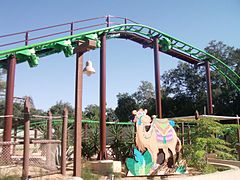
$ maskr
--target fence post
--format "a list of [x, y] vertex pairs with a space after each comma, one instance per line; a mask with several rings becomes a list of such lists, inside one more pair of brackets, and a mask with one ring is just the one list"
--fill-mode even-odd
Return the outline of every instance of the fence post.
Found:
[[86, 143], [87, 142], [88, 134], [88, 124], [86, 122], [84, 125], [84, 142]]
[[[240, 129], [238, 127], [237, 131], [238, 143], [240, 143]], [[237, 116], [237, 124], [239, 125], [240, 124], [239, 120], [239, 116], [237, 114], [236, 118]]]
[[30, 127], [30, 122], [29, 118], [30, 110], [30, 104], [29, 97], [26, 97], [24, 105], [24, 144], [23, 161], [23, 165], [22, 176], [24, 180], [27, 179], [28, 179], [29, 167], [29, 153], [30, 139], [29, 135]]
[[66, 156], [67, 140], [67, 133], [68, 117], [68, 112], [67, 108], [64, 108], [63, 115], [62, 131], [61, 153], [62, 154], [61, 159], [61, 173], [64, 177], [66, 174]]
[[[17, 137], [17, 129], [18, 123], [18, 119], [15, 119], [14, 128], [14, 142], [15, 144], [16, 143]], [[13, 148], [13, 150], [12, 154], [15, 155], [15, 152], [16, 146], [14, 143]]]
[[[52, 144], [46, 144], [46, 164], [47, 168], [52, 169], [50, 168], [55, 166], [52, 164], [52, 160], [54, 160], [50, 157], [52, 157], [51, 154], [51, 148]], [[51, 111], [48, 111], [48, 115], [47, 130], [47, 140], [52, 140], [52, 115]]]
[[[38, 140], [37, 139], [38, 134], [36, 133], [38, 133], [36, 128], [35, 130], [34, 128], [34, 140]], [[37, 146], [37, 144], [34, 144], [35, 149]]]
[[[240, 130], [238, 127], [237, 132], [238, 142], [236, 143], [236, 147], [238, 155], [238, 160], [240, 160]], [[240, 124], [239, 121], [239, 117], [237, 114], [237, 124], [239, 125]]]
[[191, 145], [191, 128], [188, 124], [187, 129], [188, 127], [188, 144]]
[[184, 145], [184, 122], [182, 122], [181, 125], [181, 137], [182, 145]]

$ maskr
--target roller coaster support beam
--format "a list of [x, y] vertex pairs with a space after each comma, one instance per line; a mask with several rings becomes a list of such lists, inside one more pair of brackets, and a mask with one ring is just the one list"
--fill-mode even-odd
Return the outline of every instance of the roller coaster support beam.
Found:
[[106, 35], [105, 33], [101, 35], [101, 39], [100, 58], [100, 150], [98, 159], [100, 160], [107, 159], [106, 148]]
[[83, 71], [82, 73], [83, 67], [83, 54], [88, 51], [96, 48], [96, 41], [90, 40], [87, 41], [83, 42], [79, 41], [78, 43], [77, 41], [78, 45], [74, 50], [74, 53], [76, 53], [76, 66], [75, 95], [75, 128], [74, 133], [75, 137], [74, 142], [74, 159], [73, 176], [81, 177], [81, 154], [82, 134], [81, 135], [82, 128], [82, 87]]
[[[6, 141], [11, 141], [12, 120], [13, 119], [12, 114], [13, 116], [13, 105], [14, 87], [15, 77], [16, 61], [16, 57], [14, 56], [10, 56], [8, 60], [7, 77], [6, 93], [5, 108], [5, 116], [4, 131], [4, 135], [3, 140]], [[10, 157], [10, 146], [6, 146], [5, 153], [6, 153], [5, 155]]]
[[83, 62], [83, 53], [79, 52], [76, 56], [76, 72], [75, 99], [75, 136], [74, 143], [74, 163], [73, 176], [81, 177], [81, 147], [82, 137], [81, 133], [82, 129], [82, 88], [82, 80], [83, 74], [82, 76]]
[[208, 106], [207, 110], [207, 114], [213, 114], [213, 110], [212, 97], [212, 93], [211, 78], [210, 69], [210, 65], [208, 61], [205, 62], [206, 73], [207, 89], [207, 108]]
[[158, 37], [154, 37], [153, 41], [154, 55], [154, 60], [155, 76], [155, 83], [156, 99], [156, 114], [160, 117], [158, 118], [162, 118], [162, 108], [161, 97], [160, 80], [160, 71], [159, 54], [159, 50]]

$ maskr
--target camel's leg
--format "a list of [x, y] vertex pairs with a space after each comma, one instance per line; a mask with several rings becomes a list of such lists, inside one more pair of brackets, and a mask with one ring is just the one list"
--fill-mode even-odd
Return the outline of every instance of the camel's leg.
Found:
[[152, 148], [150, 149], [149, 147], [149, 151], [152, 157], [152, 162], [153, 160], [154, 164], [157, 162], [157, 157], [158, 151], [155, 147], [154, 149]]
[[163, 151], [165, 155], [165, 162], [167, 162], [167, 158], [168, 159], [170, 155], [169, 156], [168, 148], [163, 148]]
[[176, 153], [175, 146], [172, 150], [171, 148], [170, 150], [172, 154], [172, 159], [173, 163], [172, 161], [173, 167], [174, 167], [176, 163]]

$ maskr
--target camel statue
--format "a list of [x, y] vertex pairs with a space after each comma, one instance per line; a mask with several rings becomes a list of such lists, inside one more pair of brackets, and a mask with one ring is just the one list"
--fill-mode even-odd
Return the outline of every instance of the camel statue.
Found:
[[[162, 149], [165, 155], [165, 162], [167, 162], [169, 157], [170, 157], [169, 150], [171, 151], [173, 157], [175, 156], [177, 152], [180, 152], [181, 147], [181, 143], [175, 132], [174, 128], [170, 125], [168, 119], [159, 119], [155, 117], [154, 115], [152, 120], [151, 117], [147, 115], [147, 110], [140, 109], [137, 111], [135, 110], [131, 112], [135, 116], [134, 121], [135, 123], [136, 121], [136, 145], [141, 152], [144, 152], [147, 148], [152, 157], [153, 163], [157, 163], [158, 154], [160, 149]], [[148, 127], [150, 126], [149, 130], [146, 130], [146, 127]], [[175, 160], [174, 163], [172, 164], [175, 164]]]

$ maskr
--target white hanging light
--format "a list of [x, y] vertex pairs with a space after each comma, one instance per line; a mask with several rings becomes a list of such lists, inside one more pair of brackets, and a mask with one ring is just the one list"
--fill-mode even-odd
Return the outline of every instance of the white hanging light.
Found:
[[90, 76], [90, 75], [95, 73], [95, 69], [92, 67], [92, 63], [89, 59], [86, 63], [86, 65], [84, 69], [83, 68], [83, 73], [86, 74], [88, 75], [86, 76]]

